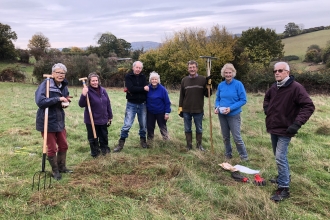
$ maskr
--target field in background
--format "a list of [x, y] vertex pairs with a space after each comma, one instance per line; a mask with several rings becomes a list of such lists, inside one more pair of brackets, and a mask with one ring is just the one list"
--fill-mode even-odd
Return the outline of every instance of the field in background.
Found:
[[[248, 150], [250, 161], [242, 163], [234, 146], [234, 158], [229, 162], [233, 165], [239, 164], [260, 170], [260, 175], [268, 181], [266, 186], [260, 187], [253, 185], [253, 175], [245, 175], [250, 179], [249, 183], [236, 182], [231, 177], [229, 172], [222, 170], [218, 164], [224, 162], [223, 146], [218, 118], [212, 113], [212, 127], [214, 152], [211, 152], [209, 119], [207, 101], [205, 105], [205, 118], [203, 122], [203, 145], [208, 151], [204, 153], [194, 150], [186, 153], [183, 121], [176, 113], [178, 106], [178, 91], [169, 91], [172, 107], [172, 111], [168, 125], [171, 140], [167, 142], [162, 141], [157, 128], [156, 139], [151, 149], [143, 149], [139, 147], [138, 125], [135, 121], [124, 149], [121, 153], [93, 159], [89, 155], [89, 150], [83, 118], [83, 110], [77, 104], [81, 91], [81, 87], [70, 87], [70, 92], [74, 97], [70, 106], [65, 110], [69, 147], [67, 162], [69, 167], [75, 169], [73, 174], [63, 174], [63, 180], [52, 183], [53, 188], [40, 191], [31, 191], [32, 175], [41, 169], [41, 153], [42, 139], [40, 133], [35, 130], [35, 115], [37, 108], [34, 102], [34, 92], [38, 86], [29, 84], [0, 83], [0, 102], [4, 104], [0, 109], [0, 138], [1, 142], [0, 155], [0, 216], [5, 219], [90, 219], [94, 218], [111, 219], [256, 219], [330, 219], [330, 137], [329, 96], [312, 96], [317, 109], [306, 125], [302, 126], [297, 137], [293, 139], [290, 145], [289, 159], [291, 171], [291, 198], [279, 204], [272, 203], [269, 198], [277, 186], [267, 180], [276, 176], [276, 168], [269, 135], [265, 130], [264, 117], [262, 106], [263, 94], [248, 94], [248, 103], [243, 107], [242, 118], [242, 135]], [[113, 124], [109, 127], [109, 142], [112, 150], [117, 142], [123, 121], [126, 100], [122, 89], [108, 89], [114, 114]], [[47, 161], [46, 170], [51, 170]], [[212, 109], [215, 96], [212, 96]]]

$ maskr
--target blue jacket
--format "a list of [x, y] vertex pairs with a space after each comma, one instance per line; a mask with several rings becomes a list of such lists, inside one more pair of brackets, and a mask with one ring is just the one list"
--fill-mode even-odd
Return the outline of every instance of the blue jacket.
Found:
[[158, 84], [156, 88], [153, 88], [152, 85], [149, 85], [149, 91], [147, 94], [147, 111], [153, 114], [159, 114], [163, 113], [163, 114], [172, 112], [170, 107], [171, 105], [169, 98], [167, 90], [160, 84]]
[[218, 88], [216, 94], [215, 106], [216, 108], [221, 107], [230, 107], [230, 113], [227, 115], [230, 116], [236, 115], [238, 114], [242, 111], [241, 107], [246, 104], [247, 100], [246, 92], [244, 86], [239, 80], [233, 79], [232, 80], [228, 85], [226, 81], [221, 82], [218, 86]]
[[59, 100], [60, 97], [69, 97], [69, 92], [67, 87], [68, 83], [66, 79], [61, 83], [61, 89], [57, 86], [53, 79], [50, 79], [50, 85], [49, 98], [46, 98], [46, 79], [41, 83], [35, 93], [35, 102], [39, 108], [36, 115], [36, 130], [43, 132], [44, 130], [45, 108], [49, 107], [48, 114], [48, 132], [61, 132], [65, 127], [65, 114], [60, 101]]
[[[100, 86], [100, 95], [90, 86], [88, 86], [88, 95], [89, 99], [94, 122], [95, 125], [105, 125], [109, 120], [113, 118], [113, 116], [109, 97], [105, 89], [104, 88]], [[91, 124], [89, 113], [87, 105], [87, 97], [81, 94], [80, 98], [79, 103], [78, 103], [80, 107], [85, 107], [84, 116], [84, 123], [89, 124]]]

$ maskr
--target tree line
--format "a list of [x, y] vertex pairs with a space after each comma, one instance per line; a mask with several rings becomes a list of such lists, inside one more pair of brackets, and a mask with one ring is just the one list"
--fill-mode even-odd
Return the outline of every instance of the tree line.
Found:
[[[51, 71], [52, 63], [61, 62], [68, 66], [68, 79], [74, 84], [75, 79], [86, 76], [91, 72], [98, 72], [106, 86], [122, 86], [125, 74], [130, 70], [132, 62], [140, 59], [144, 64], [144, 73], [148, 76], [150, 72], [155, 71], [160, 74], [164, 85], [175, 89], [180, 83], [181, 79], [187, 74], [187, 60], [196, 60], [199, 64], [199, 74], [206, 75], [206, 62], [199, 56], [213, 56], [218, 58], [212, 62], [213, 85], [216, 86], [222, 79], [219, 73], [223, 65], [228, 62], [233, 63], [238, 73], [236, 78], [241, 79], [249, 90], [265, 90], [274, 79], [267, 77], [267, 73], [271, 72], [270, 62], [284, 60], [288, 61], [294, 57], [284, 57], [283, 44], [279, 35], [273, 29], [258, 27], [251, 28], [242, 32], [241, 36], [236, 36], [228, 32], [226, 28], [215, 25], [209, 29], [199, 28], [186, 28], [173, 34], [173, 36], [166, 38], [159, 48], [146, 51], [140, 50], [132, 51], [130, 43], [108, 32], [98, 35], [98, 46], [89, 46], [85, 50], [76, 47], [65, 48], [61, 51], [50, 48], [49, 39], [41, 33], [34, 34], [28, 44], [29, 50], [21, 51], [19, 55], [7, 56], [13, 58], [19, 57], [21, 61], [28, 60], [21, 54], [33, 55], [37, 61], [34, 66], [33, 74], [38, 80], [42, 80], [42, 74]], [[330, 45], [323, 49], [313, 46], [306, 52], [306, 59], [310, 60], [311, 54], [317, 54], [326, 63], [330, 65], [329, 57]], [[11, 41], [17, 39], [16, 33], [7, 25], [0, 24], [0, 30], [6, 30], [6, 35], [2, 35], [1, 39], [5, 39], [7, 46], [11, 45], [13, 50], [7, 50], [7, 54], [15, 50]], [[130, 57], [130, 61], [120, 61], [119, 57]], [[285, 33], [291, 26], [290, 22], [286, 27]], [[313, 61], [318, 62], [319, 58]]]

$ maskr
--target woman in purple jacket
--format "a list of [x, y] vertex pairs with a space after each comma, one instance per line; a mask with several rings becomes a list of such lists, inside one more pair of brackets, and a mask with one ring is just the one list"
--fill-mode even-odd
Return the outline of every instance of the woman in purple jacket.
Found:
[[[85, 107], [84, 116], [84, 122], [86, 125], [88, 141], [89, 141], [91, 150], [91, 156], [95, 158], [102, 152], [103, 155], [110, 153], [110, 149], [108, 145], [108, 130], [107, 128], [111, 123], [113, 116], [109, 97], [105, 89], [106, 88], [101, 87], [99, 77], [95, 72], [89, 74], [87, 82], [88, 86], [83, 88], [82, 93], [80, 97], [79, 104], [80, 107]], [[97, 138], [96, 140], [94, 139], [92, 127], [87, 104], [87, 93], [89, 98], [89, 99], [96, 132]]]

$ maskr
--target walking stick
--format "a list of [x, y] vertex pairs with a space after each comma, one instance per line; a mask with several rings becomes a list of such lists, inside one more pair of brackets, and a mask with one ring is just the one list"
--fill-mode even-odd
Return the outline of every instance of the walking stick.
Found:
[[[214, 153], [213, 141], [212, 132], [212, 126], [211, 109], [211, 102], [210, 95], [211, 85], [207, 84], [208, 94], [209, 111], [210, 127], [210, 138], [211, 148], [211, 152]], [[200, 58], [204, 58], [207, 59], [207, 76], [210, 76], [211, 66], [211, 60], [213, 59], [217, 59], [216, 57], [208, 56], [200, 56]]]
[[[93, 143], [94, 141], [94, 147], [97, 147], [98, 149], [98, 141], [96, 133], [95, 128], [92, 112], [90, 105], [90, 102], [89, 97], [87, 92], [86, 96], [88, 109], [91, 123], [92, 127], [93, 135], [94, 139]], [[80, 78], [79, 81], [82, 81], [84, 87], [87, 87], [86, 83], [87, 77], [83, 77], [85, 78]]]
[[[43, 186], [44, 190], [46, 187], [47, 175], [48, 173], [49, 179], [49, 183], [48, 188], [50, 188], [51, 184], [51, 172], [45, 171], [45, 165], [47, 149], [47, 143], [48, 123], [48, 112], [49, 108], [48, 107], [45, 109], [44, 124], [44, 130], [43, 135], [44, 133], [43, 146], [42, 166], [42, 170], [35, 173], [33, 176], [32, 191], [34, 188], [34, 184], [37, 178], [38, 180], [38, 192], [40, 188], [41, 179], [44, 179]], [[52, 78], [52, 75], [50, 75], [44, 74], [43, 77], [46, 77], [46, 98], [49, 98], [49, 92], [50, 82], [50, 78]]]

